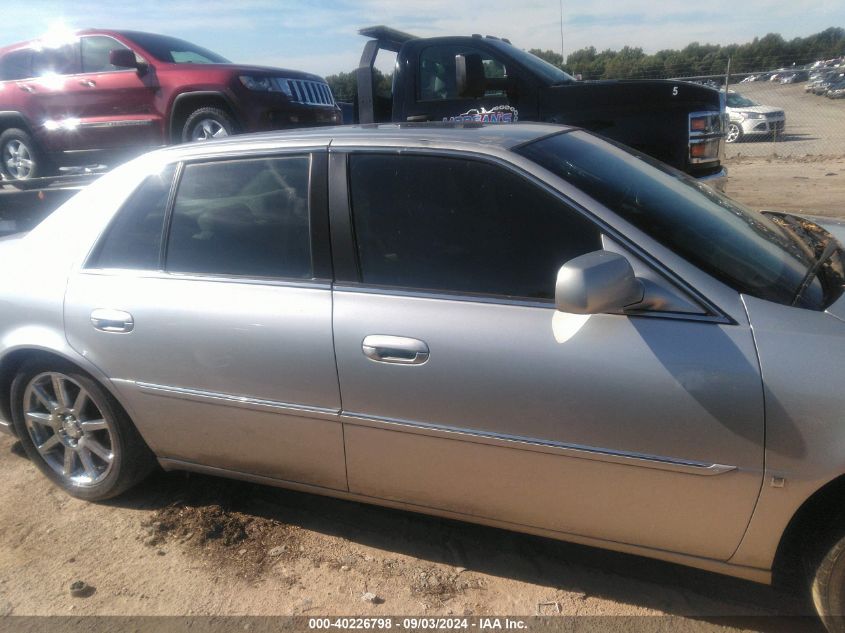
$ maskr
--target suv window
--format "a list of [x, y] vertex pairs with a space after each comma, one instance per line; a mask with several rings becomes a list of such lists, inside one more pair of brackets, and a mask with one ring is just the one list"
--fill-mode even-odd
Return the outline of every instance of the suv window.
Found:
[[167, 252], [166, 269], [171, 272], [266, 277], [312, 278], [308, 196], [310, 159], [306, 156], [215, 162], [185, 166], [174, 205]]
[[87, 267], [92, 268], [110, 268], [158, 270], [160, 266], [160, 253], [164, 221], [169, 194], [175, 170], [175, 166], [169, 165], [159, 174], [149, 176], [130, 197], [119, 212], [101, 240]]
[[0, 81], [17, 80], [29, 78], [32, 76], [31, 71], [31, 58], [32, 52], [28, 49], [25, 49], [11, 52], [0, 58]]
[[553, 299], [558, 268], [572, 258], [601, 248], [600, 233], [591, 222], [533, 183], [501, 167], [477, 161], [433, 156], [352, 155], [350, 159], [352, 211], [363, 283], [409, 288], [538, 299]]
[[47, 47], [32, 52], [32, 76], [37, 77], [49, 75], [63, 75], [76, 74], [80, 72], [79, 55], [79, 42], [56, 47]]
[[109, 61], [109, 55], [111, 50], [122, 49], [129, 49], [124, 45], [111, 37], [103, 36], [90, 36], [81, 38], [82, 73], [88, 73], [109, 72], [127, 69], [113, 66]]
[[[488, 54], [465, 46], [428, 46], [420, 53], [419, 84], [419, 98], [424, 101], [458, 99], [456, 80], [456, 66], [455, 59], [456, 55], [475, 53], [481, 56], [486, 78], [507, 78], [507, 70], [505, 65]], [[500, 90], [487, 90], [484, 96], [499, 96], [505, 94]]]

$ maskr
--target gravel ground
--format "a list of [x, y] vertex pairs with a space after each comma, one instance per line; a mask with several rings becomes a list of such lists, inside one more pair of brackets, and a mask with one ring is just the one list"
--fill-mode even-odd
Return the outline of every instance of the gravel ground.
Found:
[[[812, 611], [804, 601], [780, 590], [664, 563], [492, 529], [254, 485], [185, 474], [158, 474], [117, 501], [96, 505], [75, 500], [49, 485], [25, 457], [16, 441], [0, 436], [0, 468], [6, 482], [0, 493], [0, 615], [349, 615], [530, 615], [555, 612], [583, 616], [673, 616], [668, 631], [821, 631], [815, 620], [775, 617], [808, 615]], [[728, 193], [754, 207], [845, 215], [845, 159], [784, 159], [743, 157], [731, 160]], [[80, 579], [90, 587], [84, 598], [70, 595], [70, 585]], [[377, 598], [369, 603], [361, 598], [368, 592]]]

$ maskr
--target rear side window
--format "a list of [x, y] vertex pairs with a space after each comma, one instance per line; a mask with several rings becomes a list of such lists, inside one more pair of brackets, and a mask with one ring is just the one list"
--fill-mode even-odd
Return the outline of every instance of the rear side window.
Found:
[[89, 36], [81, 39], [82, 73], [110, 72], [127, 69], [114, 66], [109, 62], [110, 50], [127, 49], [127, 47], [113, 38], [104, 36]]
[[184, 170], [174, 204], [165, 268], [170, 272], [279, 278], [312, 278], [308, 196], [310, 159], [306, 156], [227, 161], [187, 165]]
[[75, 74], [80, 73], [79, 54], [79, 42], [56, 47], [46, 47], [32, 53], [32, 73], [34, 77]]
[[31, 71], [31, 51], [28, 49], [11, 52], [0, 58], [0, 81], [17, 80], [29, 78], [32, 76]]
[[[508, 75], [505, 65], [487, 53], [461, 46], [450, 45], [426, 47], [420, 54], [419, 83], [418, 91], [420, 100], [426, 101], [439, 100], [453, 100], [459, 98], [456, 81], [456, 55], [473, 53], [481, 55], [485, 77], [489, 79], [506, 79]], [[485, 96], [501, 96], [505, 93], [500, 90], [486, 90]]]
[[601, 248], [600, 233], [591, 222], [530, 181], [503, 168], [478, 161], [432, 156], [361, 155], [352, 156], [350, 162], [353, 215], [362, 279], [367, 284], [545, 300], [553, 299], [558, 268], [574, 257]]
[[89, 264], [88, 268], [105, 268], [158, 270], [160, 266], [160, 253], [165, 215], [175, 169], [171, 164], [159, 174], [149, 176], [132, 195], [118, 213], [102, 239]]

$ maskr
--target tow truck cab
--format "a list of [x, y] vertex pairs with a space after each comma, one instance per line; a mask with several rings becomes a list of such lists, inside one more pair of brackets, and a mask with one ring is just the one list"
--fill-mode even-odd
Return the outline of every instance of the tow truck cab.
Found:
[[[363, 29], [359, 33], [371, 38], [366, 44], [357, 72], [359, 122], [475, 121], [505, 124], [519, 120], [575, 125], [612, 139], [660, 160], [701, 179], [713, 180], [718, 186], [726, 175], [721, 163], [724, 151], [725, 109], [724, 95], [716, 90], [688, 82], [669, 80], [628, 80], [578, 81], [558, 68], [512, 45], [508, 40], [488, 36], [420, 38], [382, 26]], [[373, 95], [373, 65], [380, 49], [397, 53], [391, 99]]]

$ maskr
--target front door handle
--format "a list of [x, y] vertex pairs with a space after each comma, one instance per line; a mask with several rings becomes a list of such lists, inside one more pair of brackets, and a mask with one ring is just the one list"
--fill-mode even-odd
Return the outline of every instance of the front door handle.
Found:
[[81, 80], [80, 79], [79, 84], [86, 87], [92, 88], [96, 87], [96, 82], [92, 80], [88, 79], [85, 80]]
[[376, 362], [410, 365], [417, 365], [424, 364], [429, 358], [429, 348], [425, 342], [414, 338], [384, 335], [369, 335], [364, 338], [362, 345], [362, 350], [365, 356]]
[[110, 309], [96, 309], [92, 311], [90, 319], [92, 324], [95, 329], [105, 332], [114, 333], [127, 333], [132, 331], [134, 327], [134, 320], [131, 314], [125, 311]]

